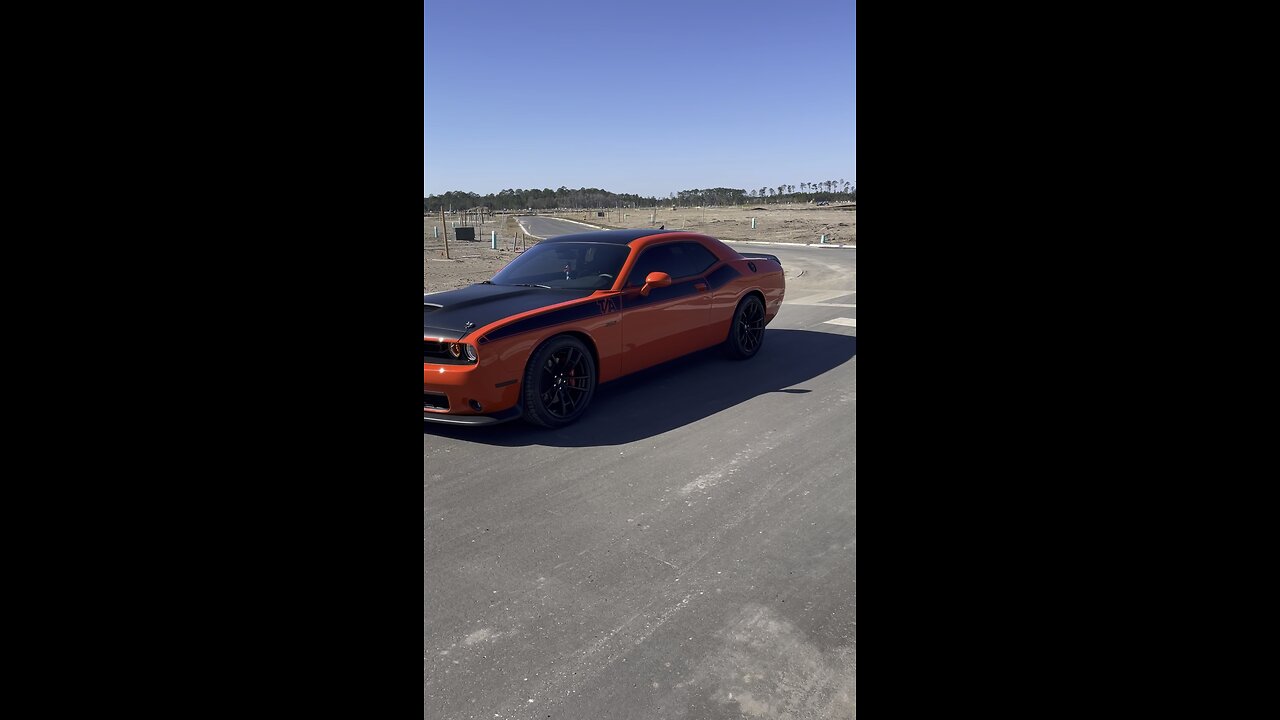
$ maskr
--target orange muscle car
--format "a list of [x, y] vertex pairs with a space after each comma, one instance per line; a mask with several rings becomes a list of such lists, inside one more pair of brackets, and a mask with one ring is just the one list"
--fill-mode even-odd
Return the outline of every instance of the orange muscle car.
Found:
[[577, 420], [587, 410], [597, 385], [717, 344], [732, 358], [747, 359], [759, 352], [766, 326], [778, 313], [786, 289], [781, 264], [774, 255], [736, 252], [715, 238], [687, 232], [649, 229], [588, 232], [545, 239], [513, 260], [490, 280], [461, 289], [424, 294], [424, 420], [448, 424], [485, 425], [521, 417], [537, 425], [556, 428]]

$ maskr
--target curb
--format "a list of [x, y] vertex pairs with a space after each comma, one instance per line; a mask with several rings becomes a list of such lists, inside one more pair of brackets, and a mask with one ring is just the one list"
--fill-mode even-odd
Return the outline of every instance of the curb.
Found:
[[795, 248], [802, 247], [852, 249], [856, 249], [856, 245], [835, 244], [793, 243], [778, 242], [722, 240], [724, 242], [731, 244], [763, 245], [779, 247], [791, 247]]

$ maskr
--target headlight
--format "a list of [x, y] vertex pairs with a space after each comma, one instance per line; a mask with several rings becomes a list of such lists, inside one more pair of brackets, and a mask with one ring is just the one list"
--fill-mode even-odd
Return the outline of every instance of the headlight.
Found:
[[449, 343], [449, 353], [454, 358], [460, 358], [464, 353], [468, 362], [474, 363], [478, 360], [476, 350], [472, 345], [461, 343]]

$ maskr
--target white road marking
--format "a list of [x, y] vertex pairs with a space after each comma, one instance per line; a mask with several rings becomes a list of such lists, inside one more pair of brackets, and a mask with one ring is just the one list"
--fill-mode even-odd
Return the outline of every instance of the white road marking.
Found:
[[[795, 298], [784, 298], [784, 305], [804, 305], [806, 306], [823, 304], [824, 301], [847, 295], [853, 295], [857, 292], [849, 290], [836, 290], [805, 294]], [[840, 306], [837, 303], [832, 306]]]
[[837, 318], [823, 322], [827, 324], [833, 324], [852, 327], [856, 327], [856, 319], [844, 318]]

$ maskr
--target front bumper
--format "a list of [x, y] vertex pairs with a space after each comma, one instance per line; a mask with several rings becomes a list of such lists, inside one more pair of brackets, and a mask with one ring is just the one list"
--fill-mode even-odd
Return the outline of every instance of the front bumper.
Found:
[[[517, 418], [521, 415], [520, 377], [524, 366], [516, 363], [502, 363], [496, 358], [487, 362], [483, 357], [480, 365], [440, 365], [424, 363], [424, 421], [456, 425], [489, 425]], [[481, 406], [478, 410], [473, 406], [473, 402]]]

